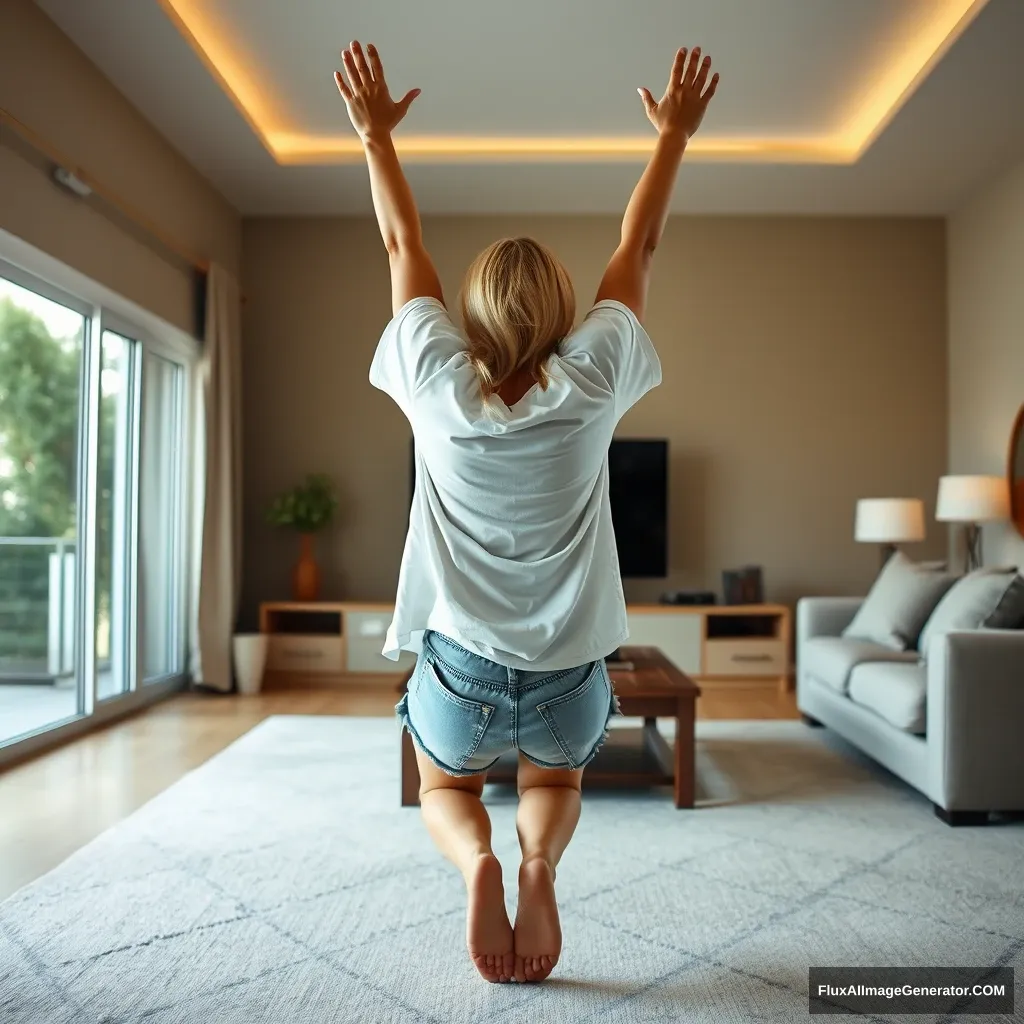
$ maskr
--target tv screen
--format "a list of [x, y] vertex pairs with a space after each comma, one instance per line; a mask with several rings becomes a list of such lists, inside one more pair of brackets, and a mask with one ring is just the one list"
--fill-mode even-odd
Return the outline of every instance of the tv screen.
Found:
[[[632, 578], [661, 578], [667, 576], [667, 507], [668, 441], [663, 439], [612, 439], [608, 454], [610, 503], [621, 575]], [[410, 459], [410, 503], [415, 485], [415, 457]]]
[[667, 573], [667, 502], [668, 440], [632, 439], [613, 439], [609, 451], [609, 473], [610, 503], [621, 574], [625, 577], [665, 577]]

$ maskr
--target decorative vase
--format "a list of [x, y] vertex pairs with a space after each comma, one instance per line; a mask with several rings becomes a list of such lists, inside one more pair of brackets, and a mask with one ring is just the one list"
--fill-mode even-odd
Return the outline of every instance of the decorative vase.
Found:
[[304, 533], [300, 535], [300, 554], [293, 571], [293, 600], [300, 602], [312, 602], [318, 600], [320, 588], [320, 575], [314, 552], [314, 538], [312, 534]]
[[233, 659], [238, 692], [242, 695], [254, 695], [260, 693], [269, 644], [269, 636], [263, 632], [255, 634], [236, 634], [233, 638]]

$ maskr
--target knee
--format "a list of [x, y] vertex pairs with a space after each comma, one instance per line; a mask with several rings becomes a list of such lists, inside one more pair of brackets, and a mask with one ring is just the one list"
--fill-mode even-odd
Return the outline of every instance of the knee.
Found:
[[517, 788], [519, 797], [532, 790], [561, 790], [570, 792], [581, 793], [581, 779], [566, 779], [558, 780], [530, 779], [519, 781]]
[[472, 777], [456, 777], [452, 776], [445, 780], [433, 780], [429, 782], [421, 782], [419, 793], [421, 804], [425, 796], [435, 793], [463, 793], [469, 796], [477, 798], [482, 797], [483, 785], [482, 781], [478, 781]]

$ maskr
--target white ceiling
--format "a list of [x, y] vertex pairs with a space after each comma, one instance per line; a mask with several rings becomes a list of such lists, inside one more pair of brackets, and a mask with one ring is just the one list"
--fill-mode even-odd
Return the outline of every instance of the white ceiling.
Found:
[[[710, 142], [723, 138], [802, 139], [835, 136], [863, 111], [873, 91], [907, 54], [942, 0], [521, 0], [514, 4], [488, 0], [180, 0], [182, 7], [198, 8], [249, 83], [245, 100], [257, 95], [260, 125], [316, 137], [354, 138], [331, 78], [339, 48], [355, 37], [377, 44], [394, 91], [423, 88], [402, 130], [412, 135], [643, 136], [648, 129], [635, 87], [661, 89], [675, 46], [701, 44], [723, 76], [700, 137]], [[694, 161], [684, 167], [673, 209], [699, 213], [941, 214], [956, 208], [974, 186], [1024, 152], [1024, 0], [989, 0], [867, 151], [852, 166]], [[370, 212], [365, 167], [357, 165], [280, 166], [157, 0], [38, 0], [39, 4], [176, 147], [245, 214], [313, 214]], [[641, 169], [637, 162], [597, 160], [584, 163], [411, 163], [408, 173], [423, 212], [620, 212]]]

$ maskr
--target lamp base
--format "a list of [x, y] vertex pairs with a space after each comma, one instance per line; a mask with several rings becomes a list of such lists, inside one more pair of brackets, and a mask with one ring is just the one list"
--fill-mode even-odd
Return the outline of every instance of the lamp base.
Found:
[[975, 523], [967, 523], [965, 527], [965, 566], [967, 573], [981, 568], [983, 564], [982, 537], [981, 527]]
[[898, 550], [897, 545], [890, 543], [885, 543], [880, 545], [880, 569], [884, 569], [888, 562]]

